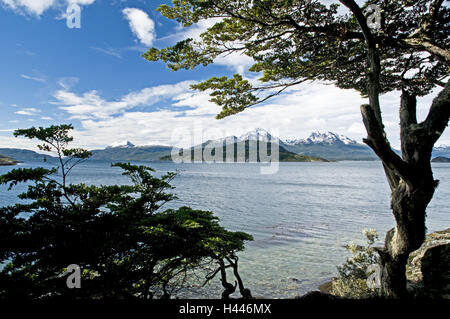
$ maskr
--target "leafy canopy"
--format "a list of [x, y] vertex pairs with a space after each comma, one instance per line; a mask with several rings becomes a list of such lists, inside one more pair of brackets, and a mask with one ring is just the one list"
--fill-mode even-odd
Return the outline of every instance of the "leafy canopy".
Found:
[[[232, 54], [245, 54], [253, 59], [254, 63], [249, 70], [259, 75], [259, 82], [250, 81], [237, 74], [231, 77], [215, 77], [191, 87], [202, 91], [211, 90], [212, 100], [224, 109], [217, 117], [222, 118], [242, 111], [247, 107], [260, 103], [294, 85], [310, 80], [320, 80], [330, 82], [341, 88], [353, 88], [366, 95], [370, 71], [364, 34], [353, 14], [338, 15], [338, 4], [325, 5], [315, 0], [173, 0], [171, 5], [161, 5], [158, 10], [163, 16], [177, 21], [187, 28], [203, 19], [212, 25], [197, 39], [186, 39], [170, 47], [160, 49], [151, 48], [143, 56], [150, 61], [162, 60], [171, 70], [192, 69], [199, 65], [205, 66], [213, 62], [217, 57]], [[449, 56], [449, 36], [450, 9], [442, 4], [443, 0], [401, 0], [397, 1], [369, 0], [363, 5], [362, 10], [373, 4], [380, 7], [383, 18], [381, 28], [373, 32], [381, 64], [380, 93], [403, 89], [420, 96], [429, 93], [435, 85], [444, 86], [443, 80], [448, 76]], [[347, 6], [356, 5], [353, 1], [340, 1]]]

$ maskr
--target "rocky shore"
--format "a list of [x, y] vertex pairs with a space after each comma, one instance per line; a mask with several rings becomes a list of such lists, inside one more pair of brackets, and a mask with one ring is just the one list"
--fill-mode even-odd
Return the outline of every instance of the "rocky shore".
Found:
[[[426, 236], [425, 241], [419, 249], [410, 254], [406, 268], [406, 272], [408, 283], [408, 289], [412, 297], [419, 298], [446, 299], [450, 299], [450, 228], [445, 230], [432, 233]], [[325, 294], [331, 296], [333, 279], [319, 286], [318, 289], [320, 293], [313, 294], [311, 292], [301, 298], [308, 296], [308, 298], [314, 295], [323, 299]]]

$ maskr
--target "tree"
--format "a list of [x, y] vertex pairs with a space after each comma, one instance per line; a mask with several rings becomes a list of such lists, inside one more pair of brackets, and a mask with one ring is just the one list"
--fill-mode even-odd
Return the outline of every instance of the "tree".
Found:
[[[0, 271], [0, 298], [40, 299], [45, 298], [98, 298], [129, 299], [136, 298], [149, 299], [157, 297], [169, 298], [177, 291], [185, 287], [189, 275], [199, 272], [208, 275], [208, 270], [224, 259], [236, 260], [236, 278], [241, 282], [237, 269], [237, 252], [243, 250], [245, 241], [253, 239], [246, 233], [228, 231], [219, 224], [219, 219], [211, 212], [184, 207], [162, 211], [162, 206], [176, 197], [169, 192], [173, 188], [170, 184], [176, 173], [168, 173], [160, 177], [153, 176], [154, 169], [119, 162], [111, 166], [120, 167], [132, 183], [128, 185], [101, 186], [69, 183], [68, 179], [71, 171], [79, 163], [89, 158], [90, 153], [82, 149], [69, 149], [68, 144], [74, 139], [69, 135], [72, 125], [60, 125], [47, 128], [33, 128], [15, 131], [15, 136], [24, 136], [41, 141], [40, 150], [56, 152], [58, 166], [49, 169], [40, 167], [14, 169], [0, 177], [0, 184], [8, 184], [10, 189], [20, 183], [26, 183], [28, 189], [18, 197], [27, 201], [0, 208], [0, 263], [7, 263]], [[67, 267], [76, 264], [82, 269], [82, 288], [71, 290], [66, 287]], [[206, 283], [215, 277], [208, 276]]]
[[[369, 145], [381, 160], [391, 189], [391, 205], [397, 226], [386, 234], [385, 248], [379, 249], [382, 266], [382, 291], [388, 297], [403, 297], [406, 293], [405, 266], [409, 253], [418, 248], [424, 240], [426, 208], [438, 184], [434, 179], [430, 163], [432, 148], [447, 126], [450, 113], [450, 85], [448, 81], [450, 63], [449, 36], [450, 9], [440, 0], [403, 0], [399, 1], [369, 0], [361, 7], [353, 0], [339, 0], [351, 14], [341, 15], [337, 14], [338, 4], [325, 5], [316, 0], [173, 0], [173, 6], [161, 5], [158, 10], [165, 16], [187, 27], [202, 20], [216, 19], [198, 40], [186, 39], [171, 47], [161, 49], [151, 48], [142, 56], [151, 61], [163, 60], [171, 70], [188, 69], [213, 63], [215, 58], [229, 54], [245, 54], [255, 60], [249, 71], [260, 73], [259, 83], [254, 84], [238, 73], [231, 77], [214, 77], [191, 87], [202, 91], [211, 90], [211, 101], [223, 107], [218, 119], [235, 114], [281, 93], [287, 88], [311, 80], [326, 81], [344, 89], [355, 89], [370, 101], [360, 107], [368, 137], [362, 141]], [[400, 113], [400, 134], [402, 155], [398, 156], [391, 147], [384, 130], [379, 95], [394, 90], [401, 90]], [[433, 101], [426, 119], [419, 124], [416, 115], [416, 98], [430, 93], [435, 86], [443, 89]], [[379, 29], [371, 28], [370, 20], [374, 4], [382, 16]]]

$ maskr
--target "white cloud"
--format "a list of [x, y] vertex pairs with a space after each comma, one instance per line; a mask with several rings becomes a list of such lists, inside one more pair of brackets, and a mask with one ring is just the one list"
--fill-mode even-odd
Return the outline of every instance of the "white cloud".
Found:
[[34, 81], [44, 83], [47, 81], [43, 78], [30, 76], [29, 75], [21, 74], [20, 76], [25, 79]]
[[68, 3], [75, 3], [81, 5], [89, 5], [95, 2], [95, 0], [67, 0]]
[[347, 131], [353, 135], [365, 135], [366, 133], [365, 127], [364, 126], [362, 122], [360, 123], [355, 123], [357, 122], [353, 123], [347, 128]]
[[95, 2], [95, 0], [0, 0], [4, 5], [18, 13], [24, 13], [39, 16], [47, 10], [54, 7], [61, 6], [66, 6], [70, 3], [75, 3], [81, 5], [89, 5]]
[[1, 1], [12, 9], [16, 11], [20, 11], [25, 10], [27, 13], [32, 14], [39, 16], [45, 11], [54, 5], [57, 2], [54, 0], [3, 0]]
[[41, 152], [36, 146], [36, 141], [21, 137], [16, 138], [12, 136], [11, 132], [4, 132], [6, 133], [0, 135], [0, 147], [11, 148], [17, 148], [28, 149]]
[[14, 114], [30, 116], [37, 115], [35, 114], [40, 112], [40, 110], [39, 109], [33, 108], [24, 108], [24, 109], [14, 112]]
[[[190, 38], [196, 40], [201, 40], [200, 35], [215, 24], [224, 19], [221, 18], [210, 18], [212, 19], [202, 20], [195, 24], [189, 27], [184, 27], [180, 25], [175, 31], [174, 33], [168, 36], [157, 39], [158, 41], [171, 43], [181, 41]], [[254, 60], [250, 57], [246, 55], [241, 52], [232, 52], [234, 53], [218, 56], [214, 61], [215, 64], [224, 66], [237, 73], [244, 74], [249, 67], [254, 64]], [[243, 45], [235, 44], [237, 48], [238, 47]]]
[[161, 85], [149, 88], [145, 88], [139, 91], [132, 92], [121, 98], [115, 101], [108, 101], [99, 96], [98, 92], [94, 90], [78, 95], [72, 92], [65, 90], [59, 90], [54, 95], [57, 101], [52, 104], [62, 105], [59, 107], [67, 112], [75, 119], [85, 120], [90, 119], [94, 120], [107, 119], [111, 117], [122, 113], [134, 107], [141, 106], [152, 106], [163, 98], [173, 98], [178, 95], [186, 92], [194, 81], [186, 81], [173, 85]]
[[141, 43], [146, 45], [151, 46], [155, 37], [155, 24], [153, 20], [149, 18], [148, 14], [140, 9], [132, 8], [125, 8], [122, 12], [129, 23], [130, 28], [134, 35], [138, 38]]
[[122, 57], [121, 51], [119, 49], [111, 48], [92, 47], [90, 47], [90, 48], [92, 49], [107, 55], [112, 56], [116, 58], [117, 58], [121, 59]]
[[[264, 128], [281, 138], [306, 138], [313, 130], [328, 131], [346, 135], [360, 142], [366, 135], [361, 118], [359, 106], [365, 102], [356, 91], [339, 89], [331, 85], [327, 85], [317, 82], [303, 84], [291, 89], [286, 93], [261, 106], [251, 108], [239, 114], [220, 120], [214, 118], [219, 111], [219, 107], [208, 101], [210, 97], [204, 92], [192, 92], [189, 87], [192, 82], [187, 81], [173, 84], [151, 87], [129, 93], [115, 100], [106, 100], [96, 90], [79, 94], [66, 90], [60, 90], [55, 93], [55, 104], [68, 113], [69, 117], [79, 119], [80, 123], [74, 133], [76, 145], [91, 149], [102, 148], [118, 140], [129, 140], [137, 145], [159, 144], [183, 146], [229, 135], [240, 135], [257, 127]], [[399, 144], [398, 107], [400, 99], [400, 92], [392, 92], [381, 97], [382, 112], [387, 133], [394, 147], [398, 148]], [[432, 94], [418, 100], [418, 120], [424, 120], [433, 97], [437, 95], [438, 89]], [[450, 144], [450, 132], [446, 131], [437, 144]], [[193, 131], [201, 129], [203, 133], [199, 139], [192, 140]], [[158, 102], [163, 102], [164, 109], [146, 108]], [[29, 109], [24, 109], [20, 111], [34, 113]]]
[[74, 86], [79, 82], [79, 78], [77, 77], [63, 77], [58, 79], [58, 85], [59, 85], [66, 90], [68, 90]]
[[250, 57], [242, 53], [240, 53], [236, 52], [236, 53], [229, 54], [224, 56], [220, 56], [215, 59], [214, 62], [216, 64], [225, 66], [236, 72], [240, 74], [244, 74], [247, 69], [252, 65], [253, 65], [255, 61]]

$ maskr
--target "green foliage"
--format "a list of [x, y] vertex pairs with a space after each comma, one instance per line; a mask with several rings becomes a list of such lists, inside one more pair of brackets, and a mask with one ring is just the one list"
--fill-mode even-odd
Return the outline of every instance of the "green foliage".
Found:
[[[255, 85], [239, 76], [213, 78], [192, 87], [202, 90], [212, 89], [212, 101], [223, 107], [218, 119], [240, 112], [246, 108], [278, 94], [289, 87], [310, 80], [321, 80], [330, 82], [341, 88], [358, 90], [364, 96], [368, 94], [367, 87], [370, 76], [366, 40], [359, 24], [353, 15], [338, 15], [338, 3], [327, 6], [316, 0], [173, 0], [171, 5], [161, 5], [158, 9], [163, 16], [177, 21], [187, 27], [200, 21], [215, 19], [215, 24], [208, 28], [197, 40], [189, 39], [183, 40], [171, 47], [159, 49], [152, 48], [142, 56], [150, 61], [162, 60], [171, 70], [192, 69], [198, 65], [207, 66], [217, 58], [232, 54], [244, 54], [255, 60], [249, 71], [259, 74], [260, 85]], [[450, 14], [450, 8], [443, 6], [436, 10], [432, 9], [433, 0], [384, 1], [370, 0], [363, 4], [361, 11], [371, 4], [377, 4], [384, 14], [381, 29], [372, 32], [381, 62], [380, 93], [403, 89], [420, 96], [428, 93], [437, 85], [443, 86], [443, 82], [448, 75], [448, 66], [436, 56], [430, 46], [421, 44], [423, 40], [444, 51], [449, 48], [448, 26]]]
[[47, 128], [40, 127], [38, 128], [33, 127], [28, 129], [19, 129], [14, 132], [14, 137], [23, 136], [32, 139], [37, 139], [44, 143], [37, 146], [41, 150], [51, 152], [57, 152], [57, 155], [61, 157], [68, 157], [67, 161], [74, 158], [85, 159], [92, 155], [86, 150], [77, 148], [73, 149], [68, 149], [67, 147], [69, 143], [73, 141], [73, 137], [67, 133], [74, 128], [71, 124], [69, 125], [61, 125], [57, 126], [53, 125]]
[[[197, 210], [186, 207], [161, 211], [162, 206], [176, 197], [168, 191], [174, 189], [170, 184], [176, 173], [168, 173], [158, 178], [152, 175], [152, 168], [124, 163], [112, 164], [123, 170], [123, 174], [130, 178], [131, 185], [100, 186], [80, 184], [65, 184], [68, 173], [77, 163], [64, 166], [70, 158], [87, 159], [88, 153], [84, 150], [67, 148], [72, 138], [67, 134], [71, 127], [63, 125], [37, 129], [19, 130], [16, 134], [38, 139], [43, 142], [42, 149], [56, 151], [62, 164], [62, 176], [57, 175], [58, 168], [15, 169], [1, 177], [0, 182], [13, 187], [19, 183], [27, 183], [28, 189], [18, 197], [26, 202], [0, 208], [0, 263], [7, 263], [0, 273], [0, 298], [40, 299], [45, 298], [141, 298], [168, 297], [185, 286], [189, 274], [207, 268], [215, 267], [224, 258], [235, 258], [237, 252], [244, 249], [244, 241], [253, 239], [249, 235], [224, 229], [212, 212]], [[82, 268], [82, 289], [69, 290], [66, 285], [66, 268], [73, 263]]]
[[379, 256], [372, 246], [378, 239], [378, 235], [376, 231], [372, 229], [364, 229], [363, 234], [367, 240], [366, 246], [361, 246], [353, 244], [346, 245], [347, 250], [353, 255], [341, 266], [338, 266], [339, 277], [332, 282], [332, 294], [342, 297], [356, 299], [373, 297], [378, 295], [378, 292], [376, 288], [369, 288], [367, 285], [367, 279], [370, 274], [367, 273], [370, 265], [379, 265]]
[[243, 79], [241, 75], [236, 74], [230, 79], [224, 77], [218, 78], [214, 77], [202, 83], [196, 85], [192, 85], [192, 88], [202, 91], [212, 89], [213, 91], [211, 94], [212, 97], [210, 101], [215, 103], [223, 108], [222, 112], [216, 116], [219, 119], [234, 114], [238, 113], [244, 110], [243, 105], [250, 105], [258, 100], [251, 92], [252, 88], [248, 81]]
[[204, 66], [212, 63], [212, 59], [204, 56], [199, 52], [195, 50], [191, 44], [193, 40], [191, 39], [187, 39], [178, 43], [174, 46], [170, 48], [158, 50], [154, 48], [149, 49], [146, 53], [143, 54], [143, 57], [150, 61], [156, 61], [161, 60], [167, 63], [169, 67], [172, 71], [176, 71], [182, 69], [193, 69], [200, 64]]

